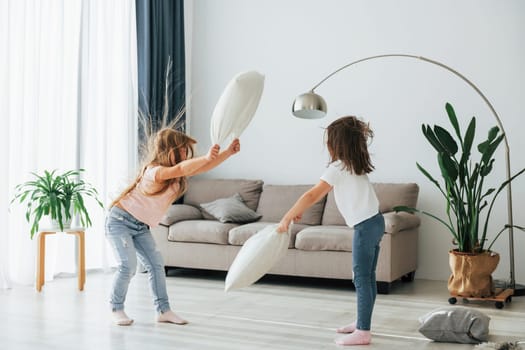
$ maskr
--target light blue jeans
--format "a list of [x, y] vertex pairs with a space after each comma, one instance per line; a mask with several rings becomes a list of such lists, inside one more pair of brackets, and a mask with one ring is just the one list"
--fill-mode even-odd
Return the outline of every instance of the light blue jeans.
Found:
[[140, 221], [124, 210], [115, 206], [110, 209], [106, 219], [106, 237], [113, 248], [114, 253], [119, 265], [115, 274], [110, 299], [111, 307], [113, 311], [124, 309], [124, 304], [129, 285], [131, 278], [135, 275], [137, 267], [137, 255], [149, 274], [149, 283], [154, 298], [154, 302], [157, 312], [162, 313], [170, 310], [169, 302], [167, 293], [164, 266], [162, 258], [156, 246], [148, 225]]
[[370, 330], [372, 314], [377, 292], [376, 277], [376, 268], [380, 248], [379, 244], [384, 233], [385, 225], [383, 214], [379, 213], [374, 216], [354, 226], [353, 246], [352, 250], [353, 262], [354, 284], [356, 289], [357, 299], [357, 315], [356, 328], [362, 330]]

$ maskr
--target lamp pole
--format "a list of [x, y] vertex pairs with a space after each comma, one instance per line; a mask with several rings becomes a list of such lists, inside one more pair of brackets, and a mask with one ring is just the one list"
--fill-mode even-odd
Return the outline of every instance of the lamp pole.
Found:
[[[327, 76], [318, 83], [307, 93], [302, 95], [294, 102], [293, 109], [294, 115], [303, 118], [319, 118], [326, 114], [326, 104], [322, 98], [314, 93], [314, 90], [331, 77], [341, 71], [353, 65], [366, 61], [376, 59], [392, 57], [400, 57], [416, 59], [436, 65], [447, 70], [460, 78], [476, 91], [489, 108], [497, 122], [498, 125], [503, 134], [505, 149], [506, 171], [506, 177], [508, 182], [507, 189], [507, 203], [509, 239], [510, 280], [509, 288], [514, 289], [514, 295], [518, 296], [525, 295], [525, 287], [516, 288], [515, 277], [514, 254], [514, 242], [513, 219], [511, 178], [510, 155], [510, 151], [507, 137], [501, 121], [497, 113], [491, 103], [478, 87], [463, 75], [450, 67], [440, 62], [421, 56], [405, 54], [382, 54], [363, 58], [349, 63], [339, 68]], [[317, 110], [312, 114], [302, 111], [303, 108], [313, 110]]]

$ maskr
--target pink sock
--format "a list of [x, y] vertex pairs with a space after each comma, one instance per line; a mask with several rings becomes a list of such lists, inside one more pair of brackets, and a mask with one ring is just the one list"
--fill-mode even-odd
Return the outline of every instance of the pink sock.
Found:
[[337, 345], [366, 345], [370, 344], [371, 340], [371, 332], [357, 329], [352, 333], [347, 335], [340, 338], [335, 341]]
[[351, 333], [355, 331], [356, 327], [356, 323], [355, 321], [345, 326], [337, 328], [336, 331], [338, 333]]

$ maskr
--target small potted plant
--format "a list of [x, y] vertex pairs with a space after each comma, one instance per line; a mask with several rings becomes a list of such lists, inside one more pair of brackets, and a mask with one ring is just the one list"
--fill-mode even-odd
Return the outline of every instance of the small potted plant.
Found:
[[78, 214], [82, 227], [89, 227], [92, 223], [84, 202], [85, 197], [92, 197], [103, 209], [103, 204], [98, 198], [98, 193], [94, 187], [79, 177], [81, 173], [84, 169], [77, 170], [70, 170], [60, 174], [56, 170], [50, 171], [45, 170], [42, 176], [33, 172], [34, 179], [20, 184], [15, 187], [15, 195], [11, 202], [18, 201], [27, 205], [25, 215], [26, 219], [31, 225], [31, 229], [30, 234], [32, 239], [35, 233], [38, 232], [40, 221], [47, 215], [52, 223], [56, 223], [56, 228], [63, 230], [70, 227], [73, 216]]
[[[395, 211], [419, 212], [435, 219], [445, 226], [453, 238], [453, 243], [458, 247], [449, 252], [449, 260], [452, 271], [448, 284], [449, 291], [454, 295], [469, 297], [490, 297], [494, 292], [491, 274], [496, 268], [499, 261], [499, 254], [490, 250], [496, 239], [511, 226], [506, 223], [490, 242], [487, 238], [488, 224], [495, 201], [498, 195], [510, 182], [523, 173], [524, 168], [505, 181], [497, 188], [486, 188], [485, 179], [491, 173], [495, 161], [494, 154], [504, 137], [496, 125], [488, 131], [487, 139], [478, 144], [479, 160], [472, 159], [471, 153], [476, 131], [476, 120], [473, 116], [463, 136], [452, 104], [446, 103], [446, 109], [449, 119], [453, 127], [453, 134], [437, 124], [432, 128], [428, 125], [422, 125], [422, 130], [425, 137], [436, 151], [442, 183], [435, 179], [424, 167], [417, 163], [417, 167], [438, 189], [445, 200], [446, 218], [443, 219], [431, 213], [404, 206], [393, 207]], [[486, 208], [484, 223], [481, 215]], [[521, 226], [513, 225], [513, 227], [523, 230]]]

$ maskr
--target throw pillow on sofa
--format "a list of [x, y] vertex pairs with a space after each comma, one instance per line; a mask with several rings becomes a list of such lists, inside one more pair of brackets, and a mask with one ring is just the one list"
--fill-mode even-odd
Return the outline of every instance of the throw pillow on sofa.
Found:
[[194, 206], [182, 204], [178, 204], [176, 205], [172, 205], [169, 207], [167, 212], [159, 223], [165, 226], [169, 226], [177, 222], [185, 220], [199, 220], [204, 218], [200, 210]]
[[239, 193], [235, 193], [232, 197], [218, 199], [212, 202], [200, 204], [201, 208], [221, 222], [224, 223], [228, 222], [237, 223], [247, 223], [255, 221], [261, 218], [261, 216], [245, 205]]

